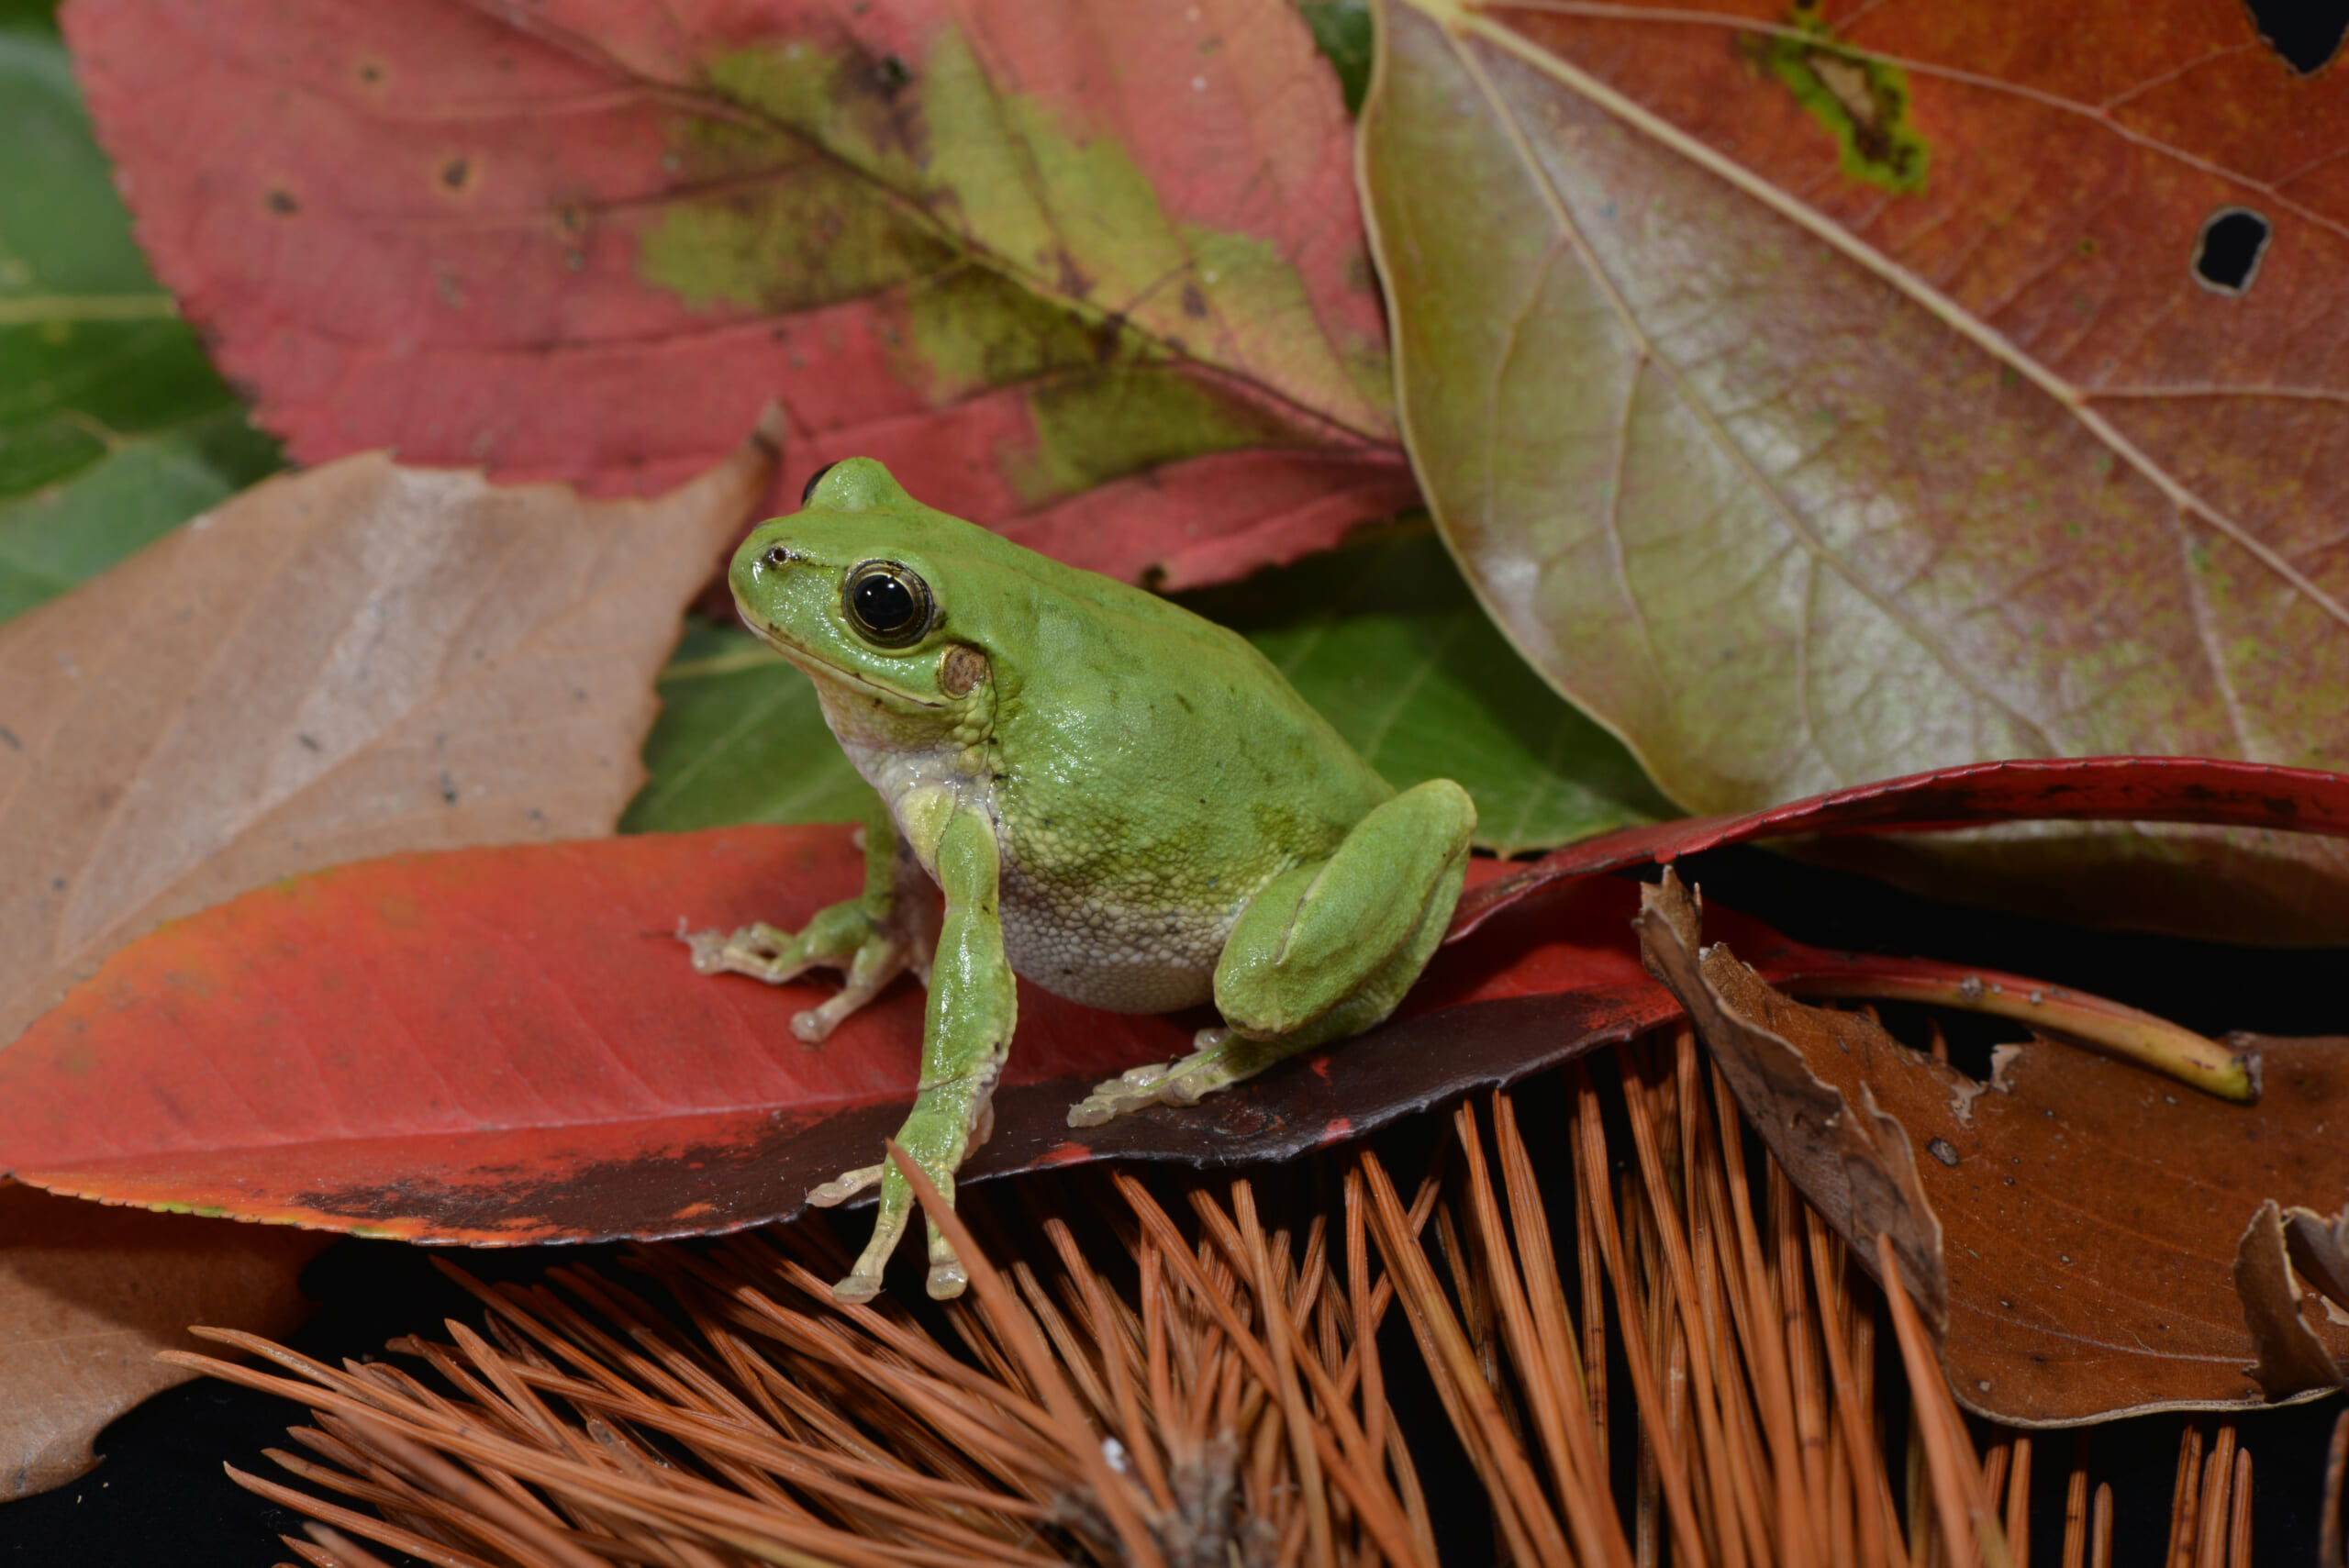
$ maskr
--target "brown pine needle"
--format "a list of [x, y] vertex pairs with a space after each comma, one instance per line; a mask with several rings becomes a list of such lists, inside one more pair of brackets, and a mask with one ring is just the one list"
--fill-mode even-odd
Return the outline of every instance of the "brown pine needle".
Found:
[[[1105, 1568], [1437, 1568], [1438, 1531], [1471, 1500], [1428, 1497], [1391, 1393], [1430, 1389], [1481, 1485], [1493, 1553], [1532, 1568], [2027, 1568], [2033, 1440], [2009, 1433], [1980, 1458], [1888, 1251], [1876, 1247], [1902, 1372], [1879, 1396], [1875, 1366], [1879, 1290], [1771, 1160], [1750, 1161], [1734, 1103], [1692, 1035], [1678, 1029], [1569, 1066], [1554, 1171], [1520, 1113], [1520, 1092], [1459, 1109], [1408, 1205], [1375, 1152], [1323, 1154], [1327, 1211], [1282, 1176], [1207, 1186], [1084, 1172], [964, 1191], [954, 1211], [909, 1167], [919, 1197], [969, 1268], [973, 1295], [954, 1304], [831, 1301], [845, 1253], [820, 1219], [705, 1243], [636, 1248], [641, 1289], [577, 1268], [551, 1269], [540, 1285], [490, 1285], [443, 1262], [487, 1316], [393, 1341], [401, 1362], [328, 1364], [246, 1335], [204, 1331], [263, 1364], [169, 1358], [308, 1405], [315, 1418], [267, 1457], [311, 1493], [230, 1470], [239, 1484], [310, 1517], [309, 1536], [284, 1543], [307, 1568], [384, 1568], [386, 1551], [441, 1568], [949, 1568], [1073, 1562]], [[2165, 1568], [2251, 1568], [2253, 1465], [2232, 1426], [2183, 1434]], [[2064, 1568], [2111, 1568], [2112, 1491], [2094, 1485], [2083, 1440], [2065, 1472]], [[2321, 1568], [2343, 1568], [2339, 1509], [2349, 1440], [2343, 1418], [2329, 1470]], [[1907, 1485], [1883, 1464], [1887, 1403], [1913, 1412]], [[1413, 1365], [1382, 1359], [1379, 1334], [1392, 1306], [1403, 1320]]]

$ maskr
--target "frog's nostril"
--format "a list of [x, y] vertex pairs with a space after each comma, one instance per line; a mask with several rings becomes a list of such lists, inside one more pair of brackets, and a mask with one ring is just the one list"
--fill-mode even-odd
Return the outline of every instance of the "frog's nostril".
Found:
[[777, 544], [768, 547], [761, 559], [769, 567], [778, 569], [800, 558], [796, 552], [791, 550], [782, 544]]

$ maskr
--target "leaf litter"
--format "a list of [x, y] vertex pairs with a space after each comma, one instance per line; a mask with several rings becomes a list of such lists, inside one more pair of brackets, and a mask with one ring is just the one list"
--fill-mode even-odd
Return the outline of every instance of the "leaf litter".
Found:
[[2165, 1408], [2238, 1409], [2338, 1390], [2349, 1370], [2349, 1316], [2306, 1312], [2287, 1262], [2280, 1204], [2305, 1222], [2309, 1256], [2323, 1257], [2338, 1235], [2309, 1207], [2349, 1194], [2349, 1142], [2332, 1130], [2349, 1124], [2349, 1040], [2239, 1039], [2259, 1053], [2263, 1095], [2249, 1106], [2182, 1089], [2133, 1065], [2040, 1039], [2013, 1051], [1985, 1094], [1945, 1062], [1899, 1044], [1867, 1014], [1807, 1007], [1771, 987], [1720, 941], [1700, 946], [1697, 907], [1670, 873], [1643, 897], [1642, 951], [1688, 1006], [1751, 1122], [1823, 1216], [1866, 1257], [1883, 1241], [1935, 1322], [1953, 1389], [1970, 1409], [2015, 1427], [2051, 1426]]
[[[608, 832], [641, 775], [635, 751], [651, 717], [651, 681], [675, 638], [679, 614], [766, 489], [773, 450], [754, 440], [710, 473], [656, 501], [584, 502], [554, 486], [498, 490], [472, 474], [406, 470], [371, 454], [263, 484], [0, 629], [0, 1064], [23, 1064], [22, 1030], [75, 983], [143, 933], [250, 888], [350, 858], [390, 850]], [[317, 1239], [80, 1206], [50, 1214], [50, 1200], [17, 1187], [5, 1192], [17, 1241], [0, 1256], [8, 1321], [84, 1338], [94, 1353], [14, 1355], [5, 1374], [10, 1407], [42, 1414], [10, 1431], [0, 1469], [29, 1491], [77, 1474], [101, 1426], [162, 1384], [147, 1351], [193, 1314], [229, 1318], [224, 1282], [239, 1282], [251, 1327], [286, 1327], [295, 1276]], [[106, 1080], [93, 1129], [112, 1127], [126, 1084]], [[72, 1233], [67, 1273], [41, 1262], [60, 1228]]]

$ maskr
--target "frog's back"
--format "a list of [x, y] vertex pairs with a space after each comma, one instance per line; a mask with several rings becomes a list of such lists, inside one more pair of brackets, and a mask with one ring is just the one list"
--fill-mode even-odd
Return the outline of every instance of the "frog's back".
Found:
[[1007, 617], [1034, 628], [1029, 647], [996, 659], [992, 795], [1004, 862], [1003, 917], [1015, 968], [1052, 991], [1114, 1010], [1164, 1011], [1206, 1002], [1228, 934], [1250, 898], [1286, 869], [1330, 855], [1356, 821], [1393, 793], [1245, 639], [1142, 591], [1044, 562]]

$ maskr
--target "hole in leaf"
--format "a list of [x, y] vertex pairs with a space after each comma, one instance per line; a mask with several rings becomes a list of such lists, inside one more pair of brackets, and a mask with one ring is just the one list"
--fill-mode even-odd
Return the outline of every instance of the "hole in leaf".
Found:
[[2349, 0], [2243, 0], [2258, 35], [2297, 74], [2311, 75], [2329, 63], [2349, 33]]
[[2241, 295], [2250, 287], [2272, 234], [2271, 226], [2264, 217], [2247, 209], [2231, 207], [2219, 209], [2205, 222], [2198, 240], [2192, 268], [2196, 279], [2210, 290], [2230, 295]]

